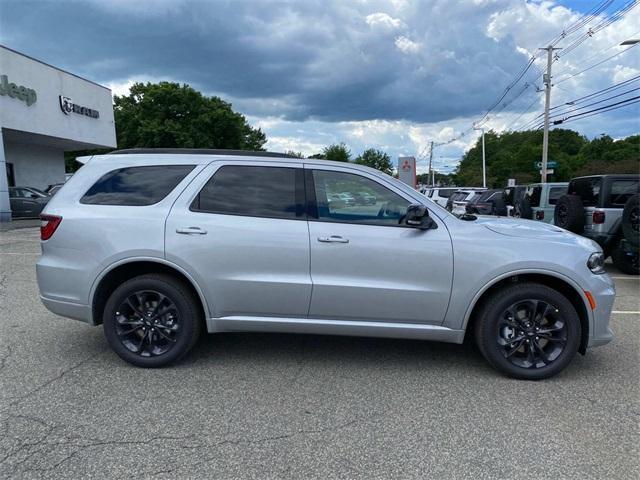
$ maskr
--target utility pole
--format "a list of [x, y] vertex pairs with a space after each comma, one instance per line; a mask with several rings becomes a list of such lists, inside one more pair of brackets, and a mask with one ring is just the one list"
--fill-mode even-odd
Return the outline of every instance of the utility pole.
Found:
[[486, 165], [485, 144], [485, 132], [484, 127], [478, 128], [474, 127], [474, 130], [481, 130], [482, 142], [482, 168], [483, 184], [483, 188], [486, 188]]
[[435, 186], [434, 175], [432, 169], [433, 148], [433, 146], [434, 142], [432, 140], [430, 143], [430, 147], [429, 166], [429, 175], [431, 178], [431, 187]]
[[545, 48], [540, 48], [540, 50], [547, 50], [547, 71], [543, 76], [543, 80], [545, 84], [545, 100], [544, 121], [543, 144], [542, 159], [541, 178], [541, 182], [545, 183], [547, 179], [548, 146], [549, 126], [549, 116], [551, 93], [551, 72], [553, 57], [553, 50], [560, 50], [550, 45]]

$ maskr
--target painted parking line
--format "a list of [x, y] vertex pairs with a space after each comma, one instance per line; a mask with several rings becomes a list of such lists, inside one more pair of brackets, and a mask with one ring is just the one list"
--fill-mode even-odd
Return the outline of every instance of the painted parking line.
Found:
[[0, 252], [0, 255], [39, 255], [42, 253], [40, 252]]
[[640, 314], [640, 311], [613, 311], [610, 313], [615, 314]]
[[638, 276], [624, 276], [626, 277], [618, 276], [610, 276], [611, 279], [620, 280], [640, 280], [640, 277]]

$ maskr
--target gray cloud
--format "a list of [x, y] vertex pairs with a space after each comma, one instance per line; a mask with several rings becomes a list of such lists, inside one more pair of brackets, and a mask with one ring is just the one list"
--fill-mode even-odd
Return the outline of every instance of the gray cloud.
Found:
[[406, 119], [419, 122], [434, 121], [474, 114], [487, 107], [487, 98], [495, 96], [526, 59], [507, 38], [497, 42], [485, 33], [489, 18], [501, 2], [482, 8], [471, 2], [429, 1], [396, 8], [389, 2], [199, 2], [186, 1], [174, 3], [118, 2], [109, 4], [80, 2], [22, 3], [1, 4], [3, 43], [103, 83], [145, 74], [154, 78], [170, 78], [189, 83], [205, 91], [222, 93], [241, 100], [251, 114], [282, 115], [291, 120], [317, 119], [326, 120]]

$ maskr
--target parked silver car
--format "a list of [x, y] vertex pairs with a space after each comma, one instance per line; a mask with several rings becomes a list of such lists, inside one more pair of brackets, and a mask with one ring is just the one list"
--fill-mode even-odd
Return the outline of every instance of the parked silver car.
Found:
[[[109, 344], [122, 359], [141, 367], [159, 367], [178, 360], [194, 345], [204, 325], [208, 332], [257, 331], [352, 335], [423, 339], [462, 343], [466, 333], [473, 336], [486, 360], [501, 372], [517, 378], [541, 379], [562, 371], [577, 352], [610, 342], [609, 318], [614, 298], [614, 285], [603, 269], [602, 250], [596, 243], [556, 227], [533, 221], [485, 217], [467, 221], [459, 219], [406, 185], [378, 171], [358, 165], [310, 159], [283, 158], [267, 153], [244, 154], [220, 151], [139, 151], [118, 152], [83, 159], [86, 163], [51, 200], [42, 217], [42, 254], [36, 265], [41, 298], [50, 311], [95, 325], [102, 324]], [[352, 190], [372, 192], [377, 203], [334, 209], [326, 199]]]

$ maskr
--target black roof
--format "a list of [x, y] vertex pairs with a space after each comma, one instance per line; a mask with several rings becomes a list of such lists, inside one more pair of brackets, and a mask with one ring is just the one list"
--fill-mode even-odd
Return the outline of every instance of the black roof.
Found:
[[261, 157], [296, 158], [295, 156], [283, 153], [262, 151], [254, 151], [223, 149], [200, 149], [178, 148], [133, 148], [129, 149], [117, 150], [109, 153], [110, 155], [117, 154], [187, 154], [210, 155], [244, 156]]

